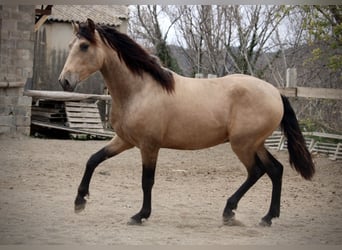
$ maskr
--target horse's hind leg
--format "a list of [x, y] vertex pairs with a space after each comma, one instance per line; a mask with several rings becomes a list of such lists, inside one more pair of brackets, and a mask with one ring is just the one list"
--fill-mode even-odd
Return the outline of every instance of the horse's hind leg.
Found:
[[270, 178], [272, 182], [272, 195], [270, 207], [268, 212], [262, 219], [260, 225], [265, 226], [270, 226], [272, 223], [272, 219], [280, 216], [280, 203], [282, 180], [283, 168], [282, 164], [278, 161], [262, 146], [254, 155], [254, 159], [250, 157], [248, 159], [248, 154], [242, 154], [242, 151], [235, 149], [235, 151], [233, 145], [231, 146], [237, 155], [247, 168], [248, 172], [248, 176], [246, 181], [242, 185], [228, 200], [223, 214], [224, 221], [227, 225], [234, 216], [233, 210], [236, 209], [239, 201], [248, 190], [256, 183], [258, 179], [266, 173]]
[[237, 209], [238, 203], [245, 193], [257, 182], [260, 177], [264, 175], [265, 171], [262, 164], [258, 159], [257, 155], [252, 153], [249, 158], [245, 155], [239, 150], [235, 149], [232, 147], [236, 154], [246, 167], [248, 172], [248, 176], [246, 180], [239, 188], [227, 201], [223, 214], [223, 220], [225, 224], [230, 225], [233, 220], [234, 214], [233, 210]]
[[114, 156], [132, 147], [133, 146], [127, 143], [117, 136], [116, 136], [104, 147], [97, 152], [91, 156], [87, 162], [84, 174], [80, 184], [78, 188], [78, 192], [75, 201], [75, 212], [80, 212], [85, 208], [86, 202], [85, 198], [89, 193], [89, 186], [91, 178], [95, 169], [99, 164], [105, 160]]
[[267, 174], [270, 178], [272, 182], [272, 195], [270, 207], [268, 212], [262, 219], [259, 225], [266, 226], [270, 226], [272, 223], [272, 218], [279, 217], [280, 213], [280, 204], [281, 192], [282, 182], [283, 168], [282, 164], [278, 161], [264, 148], [258, 152], [258, 158], [260, 159]]

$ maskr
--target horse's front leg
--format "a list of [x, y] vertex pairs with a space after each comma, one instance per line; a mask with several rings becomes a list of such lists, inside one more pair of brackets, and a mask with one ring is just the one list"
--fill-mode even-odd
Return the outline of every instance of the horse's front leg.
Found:
[[152, 209], [152, 188], [154, 184], [156, 164], [158, 155], [159, 148], [157, 149], [141, 149], [142, 159], [142, 182], [143, 198], [143, 202], [141, 210], [138, 213], [131, 217], [131, 220], [127, 223], [130, 225], [137, 225], [141, 224], [143, 219], [147, 219], [150, 217]]
[[132, 145], [122, 140], [120, 137], [116, 136], [104, 147], [90, 157], [86, 165], [85, 171], [82, 179], [78, 189], [77, 195], [75, 201], [75, 212], [81, 212], [85, 208], [86, 202], [85, 197], [89, 195], [89, 186], [91, 178], [95, 169], [99, 164], [105, 160], [114, 156], [128, 149], [133, 147]]

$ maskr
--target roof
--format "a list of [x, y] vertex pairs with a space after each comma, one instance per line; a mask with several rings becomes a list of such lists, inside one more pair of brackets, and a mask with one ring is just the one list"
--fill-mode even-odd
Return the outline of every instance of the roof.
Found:
[[128, 7], [123, 5], [53, 5], [51, 14], [47, 19], [51, 21], [68, 22], [84, 22], [88, 18], [92, 19], [95, 23], [100, 24], [115, 26], [121, 25], [122, 21], [128, 19]]

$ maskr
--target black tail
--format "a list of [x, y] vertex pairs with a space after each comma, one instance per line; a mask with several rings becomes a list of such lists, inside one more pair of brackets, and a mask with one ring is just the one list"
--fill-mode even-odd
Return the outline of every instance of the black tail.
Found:
[[284, 114], [281, 123], [281, 127], [284, 133], [287, 138], [288, 142], [287, 144], [289, 153], [289, 160], [292, 167], [305, 179], [310, 180], [313, 176], [315, 172], [315, 168], [312, 160], [311, 155], [306, 146], [305, 140], [301, 132], [295, 113], [286, 97], [282, 95], [282, 99], [284, 107]]

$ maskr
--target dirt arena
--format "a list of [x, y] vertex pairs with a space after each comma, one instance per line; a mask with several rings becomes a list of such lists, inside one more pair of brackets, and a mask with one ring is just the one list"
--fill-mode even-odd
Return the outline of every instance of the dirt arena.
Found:
[[270, 203], [271, 181], [265, 176], [242, 198], [235, 216], [242, 224], [238, 226], [227, 226], [222, 224], [221, 215], [227, 199], [246, 178], [245, 169], [232, 152], [228, 144], [200, 151], [180, 151], [161, 149], [153, 192], [153, 208], [152, 217], [141, 226], [129, 226], [126, 221], [141, 208], [142, 194], [140, 185], [141, 175], [140, 152], [136, 148], [108, 160], [96, 169], [90, 187], [90, 197], [85, 210], [79, 214], [75, 214], [73, 204], [77, 188], [83, 174], [85, 164], [90, 155], [105, 145], [106, 141], [49, 140], [28, 138], [16, 139], [1, 138], [0, 146], [0, 244], [95, 244], [99, 245], [120, 244], [203, 245], [219, 245], [232, 244], [236, 245], [311, 244], [342, 244], [342, 162], [332, 161], [322, 156], [315, 156], [317, 171], [313, 181], [305, 181], [289, 167], [287, 152], [272, 152], [284, 165], [284, 176], [280, 219], [274, 219], [271, 227], [262, 227], [258, 225], [261, 217], [265, 215]]

